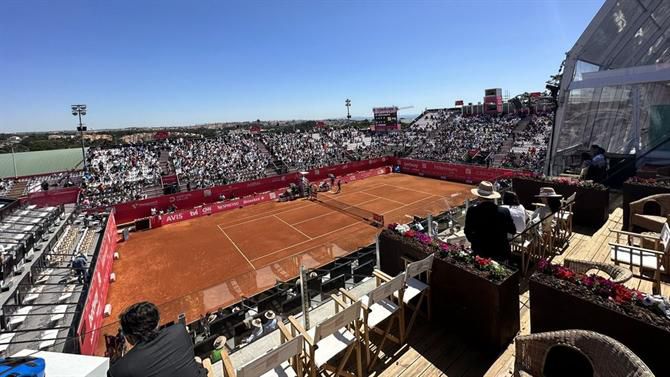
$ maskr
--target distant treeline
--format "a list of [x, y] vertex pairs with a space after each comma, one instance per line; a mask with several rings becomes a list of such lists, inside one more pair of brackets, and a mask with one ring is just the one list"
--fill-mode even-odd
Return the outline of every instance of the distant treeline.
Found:
[[[21, 136], [22, 140], [18, 143], [11, 145], [8, 141], [14, 134], [0, 134], [0, 153], [10, 153], [13, 145], [15, 152], [39, 151], [72, 148], [76, 148], [81, 146], [81, 140], [78, 134], [73, 138], [68, 137], [66, 138], [48, 139], [50, 135], [55, 135], [72, 136], [72, 133], [35, 133]], [[125, 136], [141, 133], [149, 133], [161, 131], [157, 129], [126, 129], [122, 130], [114, 130], [98, 131], [95, 133], [111, 135], [113, 140], [99, 140], [91, 141], [87, 140], [85, 143], [87, 147], [100, 147], [117, 145], [123, 143], [121, 138]], [[169, 128], [164, 130], [172, 133], [188, 133], [197, 135], [197, 137], [213, 138], [231, 130], [248, 129], [250, 124], [218, 128], [197, 127], [177, 128]], [[317, 121], [305, 121], [291, 124], [281, 123], [261, 122], [262, 129], [273, 131], [282, 130], [286, 131], [299, 130], [302, 132], [310, 130], [317, 126]], [[353, 120], [347, 126], [359, 128], [368, 128], [371, 123], [367, 120]]]

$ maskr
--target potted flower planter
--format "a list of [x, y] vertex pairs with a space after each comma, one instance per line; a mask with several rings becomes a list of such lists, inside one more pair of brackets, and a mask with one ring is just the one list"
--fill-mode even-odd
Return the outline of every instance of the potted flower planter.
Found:
[[594, 229], [598, 229], [607, 221], [609, 214], [609, 189], [592, 186], [582, 186], [575, 184], [564, 183], [559, 180], [542, 179], [523, 177], [514, 177], [512, 180], [513, 189], [517, 194], [521, 203], [529, 210], [533, 209], [532, 203], [538, 202], [537, 195], [541, 187], [552, 187], [559, 194], [566, 198], [576, 192], [575, 203], [573, 207], [573, 224], [580, 225]]
[[667, 345], [670, 340], [670, 320], [666, 320], [650, 310], [636, 305], [621, 306], [610, 298], [602, 298], [571, 282], [561, 280], [553, 276], [542, 274], [538, 272], [530, 278], [530, 300], [531, 332], [536, 333], [559, 330], [576, 329], [590, 330], [612, 337], [627, 346], [647, 364], [657, 376], [670, 376], [670, 365], [667, 361]]
[[627, 231], [628, 228], [630, 212], [629, 204], [633, 202], [652, 195], [670, 193], [670, 187], [651, 183], [655, 180], [643, 180], [637, 181], [632, 179], [623, 183], [622, 191], [623, 189], [623, 225]]
[[484, 272], [479, 271], [468, 264], [450, 257], [448, 252], [438, 251], [390, 230], [384, 230], [379, 237], [381, 270], [393, 277], [404, 270], [404, 258], [413, 261], [422, 259], [435, 251], [435, 258], [432, 269], [430, 282], [432, 298], [432, 324], [445, 327], [452, 331], [464, 333], [467, 339], [472, 341], [482, 350], [495, 353], [505, 348], [519, 331], [519, 270], [509, 271], [503, 279], [493, 280]]

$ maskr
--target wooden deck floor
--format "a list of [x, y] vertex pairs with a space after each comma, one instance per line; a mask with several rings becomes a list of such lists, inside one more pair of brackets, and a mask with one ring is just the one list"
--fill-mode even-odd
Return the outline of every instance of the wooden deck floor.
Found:
[[[446, 376], [450, 377], [471, 376], [511, 376], [514, 368], [514, 343], [510, 344], [504, 352], [497, 357], [487, 357], [454, 334], [434, 330], [425, 320], [411, 335], [406, 346], [396, 351], [387, 363], [379, 366], [371, 376], [422, 376]], [[621, 229], [621, 224], [623, 211], [619, 208], [612, 212], [607, 223], [599, 230], [591, 235], [578, 233], [574, 234], [569, 247], [563, 254], [555, 258], [553, 262], [560, 262], [567, 257], [604, 262], [609, 262], [609, 242], [616, 241], [608, 229]], [[529, 294], [526, 290], [520, 296], [520, 317], [521, 321], [520, 334], [530, 334], [530, 309]], [[625, 285], [646, 292], [651, 292], [652, 282], [634, 278]], [[670, 294], [670, 284], [662, 283], [662, 292], [665, 296]]]

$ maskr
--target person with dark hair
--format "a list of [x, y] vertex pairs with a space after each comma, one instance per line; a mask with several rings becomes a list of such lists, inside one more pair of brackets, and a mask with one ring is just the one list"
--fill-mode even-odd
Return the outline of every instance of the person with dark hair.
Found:
[[516, 233], [520, 233], [525, 230], [528, 217], [524, 206], [520, 204], [517, 194], [511, 191], [508, 191], [503, 194], [503, 207], [509, 210], [516, 229]]
[[134, 347], [110, 367], [107, 373], [107, 377], [203, 377], [208, 376], [206, 370], [196, 362], [192, 342], [183, 324], [177, 323], [158, 330], [160, 318], [158, 308], [150, 302], [141, 302], [132, 305], [124, 310], [120, 317], [121, 330], [127, 342]]
[[539, 194], [535, 196], [540, 199], [543, 205], [539, 206], [533, 213], [531, 216], [531, 221], [536, 222], [542, 222], [542, 225], [539, 229], [540, 232], [547, 236], [551, 234], [552, 232], [554, 221], [554, 214], [560, 210], [561, 206], [561, 195], [556, 193], [554, 189], [550, 187], [542, 187]]
[[596, 144], [591, 145], [592, 158], [591, 163], [589, 169], [588, 179], [591, 179], [596, 182], [602, 182], [606, 178], [607, 174], [607, 159], [605, 155], [606, 150]]
[[71, 264], [73, 270], [77, 276], [77, 279], [80, 285], [88, 282], [88, 273], [87, 264], [88, 262], [86, 256], [82, 253], [80, 253], [72, 259]]
[[586, 180], [591, 179], [589, 175], [592, 172], [590, 168], [592, 164], [592, 158], [589, 152], [583, 152], [581, 155], [580, 177], [580, 179], [584, 179]]
[[516, 229], [508, 208], [499, 207], [493, 200], [500, 198], [500, 194], [494, 190], [493, 183], [486, 181], [482, 181], [477, 188], [470, 190], [473, 194], [480, 198], [480, 203], [469, 208], [466, 214], [465, 227], [464, 231], [467, 239], [471, 244], [474, 254], [484, 257], [491, 258], [501, 261], [507, 260], [511, 253], [511, 248], [507, 235], [514, 233]]

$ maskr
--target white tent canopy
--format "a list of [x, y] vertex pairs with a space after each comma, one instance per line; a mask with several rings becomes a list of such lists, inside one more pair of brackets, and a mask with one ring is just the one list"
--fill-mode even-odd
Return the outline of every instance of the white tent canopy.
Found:
[[558, 174], [564, 169], [570, 156], [592, 144], [598, 144], [610, 153], [625, 154], [640, 154], [654, 147], [670, 135], [670, 97], [670, 1], [656, 0], [607, 0], [567, 55], [558, 100], [559, 107], [551, 140], [550, 157], [547, 161], [547, 170], [552, 174]]

